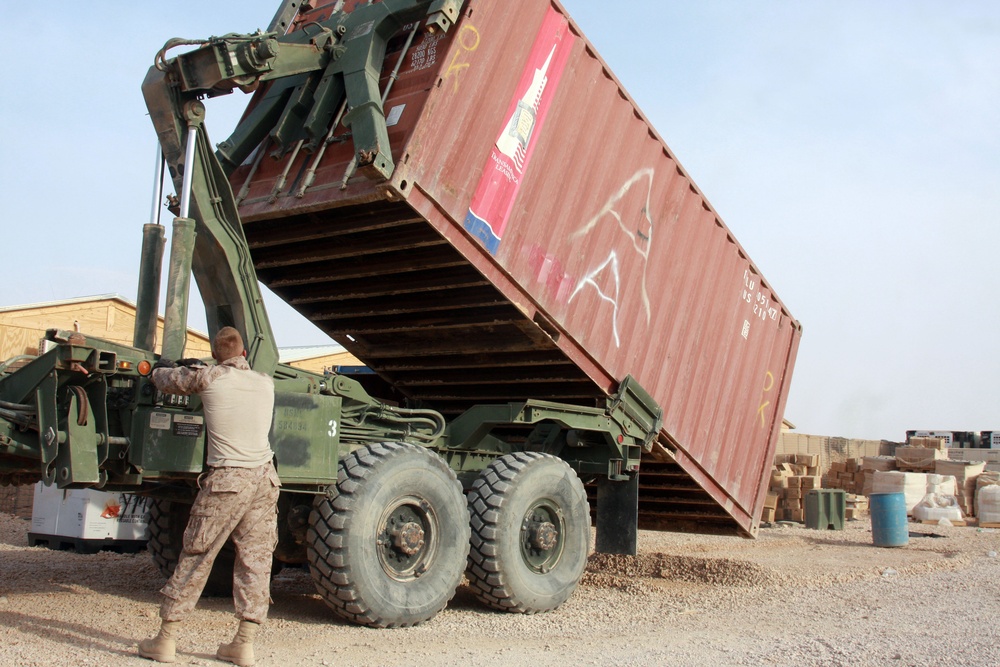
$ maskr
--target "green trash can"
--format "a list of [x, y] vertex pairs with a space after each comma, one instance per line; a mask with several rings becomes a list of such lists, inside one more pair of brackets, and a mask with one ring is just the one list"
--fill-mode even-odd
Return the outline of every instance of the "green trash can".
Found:
[[808, 492], [805, 499], [805, 524], [807, 528], [822, 530], [843, 530], [846, 513], [846, 491], [838, 489], [813, 489]]

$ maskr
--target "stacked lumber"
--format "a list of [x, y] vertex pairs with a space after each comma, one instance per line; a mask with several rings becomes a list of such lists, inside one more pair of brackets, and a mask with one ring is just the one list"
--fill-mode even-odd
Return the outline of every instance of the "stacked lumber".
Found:
[[[822, 488], [822, 479], [818, 473], [819, 454], [788, 454], [786, 455], [776, 455], [771, 478], [769, 501], [773, 498], [773, 520], [805, 522], [805, 498], [810, 490]], [[770, 516], [766, 501], [764, 516]]]

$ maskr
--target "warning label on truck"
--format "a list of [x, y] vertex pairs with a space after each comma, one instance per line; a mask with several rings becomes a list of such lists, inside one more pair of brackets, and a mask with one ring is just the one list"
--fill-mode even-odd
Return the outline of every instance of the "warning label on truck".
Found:
[[173, 423], [173, 434], [177, 436], [192, 437], [197, 437], [201, 435], [204, 427], [204, 417], [195, 415], [175, 415]]

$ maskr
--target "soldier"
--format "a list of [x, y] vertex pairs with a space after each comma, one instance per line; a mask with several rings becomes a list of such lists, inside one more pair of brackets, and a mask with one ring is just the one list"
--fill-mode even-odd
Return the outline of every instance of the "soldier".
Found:
[[241, 620], [233, 642], [220, 645], [216, 658], [244, 666], [254, 664], [253, 641], [257, 629], [266, 617], [270, 600], [269, 587], [273, 553], [277, 540], [277, 504], [280, 482], [272, 463], [273, 455], [268, 439], [274, 403], [274, 387], [272, 377], [252, 371], [246, 360], [243, 340], [236, 329], [226, 326], [218, 331], [212, 345], [212, 355], [218, 364], [209, 367], [194, 360], [182, 360], [179, 365], [161, 358], [153, 369], [152, 382], [163, 392], [185, 395], [197, 393], [202, 399], [207, 430], [207, 472], [199, 478], [199, 489], [183, 538], [183, 548], [173, 575], [161, 591], [165, 598], [160, 609], [161, 627], [157, 636], [139, 642], [139, 655], [160, 662], [175, 662], [176, 633], [181, 621], [194, 609], [219, 551], [231, 536], [235, 549], [233, 592], [236, 615]]

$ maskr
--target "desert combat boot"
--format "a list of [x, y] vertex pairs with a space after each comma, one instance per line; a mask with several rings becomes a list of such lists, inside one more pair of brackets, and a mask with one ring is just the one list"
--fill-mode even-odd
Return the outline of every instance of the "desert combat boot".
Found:
[[233, 663], [241, 667], [248, 667], [255, 664], [255, 659], [253, 647], [253, 641], [259, 625], [253, 621], [241, 620], [235, 636], [231, 643], [220, 645], [216, 655], [217, 659]]
[[138, 647], [139, 655], [158, 662], [171, 663], [175, 662], [176, 636], [181, 621], [167, 621], [163, 620], [157, 636], [140, 641]]

